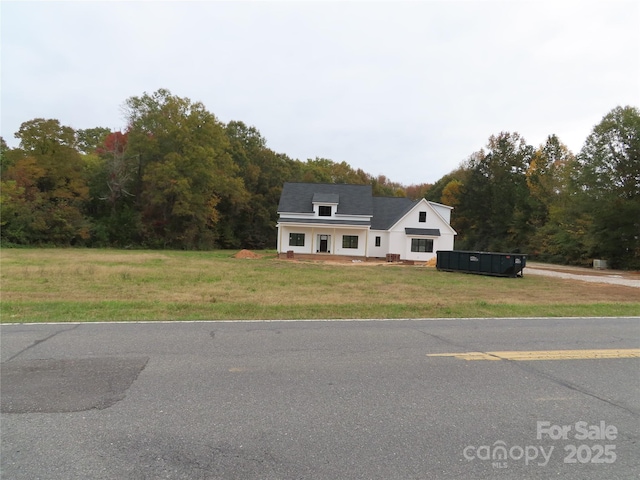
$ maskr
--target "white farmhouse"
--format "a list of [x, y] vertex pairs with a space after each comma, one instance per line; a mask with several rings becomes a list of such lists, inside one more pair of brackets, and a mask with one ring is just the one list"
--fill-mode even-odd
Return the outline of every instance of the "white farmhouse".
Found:
[[278, 230], [277, 249], [279, 254], [291, 252], [295, 255], [332, 255], [369, 258], [384, 258], [391, 254], [402, 260], [427, 261], [435, 257], [438, 250], [453, 250], [455, 231], [450, 225], [451, 207], [421, 199], [416, 201], [398, 197], [373, 197], [371, 185], [297, 183], [284, 183], [278, 209], [279, 220], [277, 226]]

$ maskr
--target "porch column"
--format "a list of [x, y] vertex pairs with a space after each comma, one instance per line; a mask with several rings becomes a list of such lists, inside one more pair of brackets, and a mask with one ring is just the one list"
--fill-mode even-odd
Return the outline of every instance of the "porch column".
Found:
[[312, 226], [311, 236], [310, 249], [310, 253], [313, 254], [314, 254], [313, 249], [315, 237], [314, 229]]
[[332, 251], [335, 256], [336, 253], [335, 246], [336, 234], [336, 230], [334, 227], [333, 231], [332, 240]]
[[279, 253], [281, 252], [282, 244], [282, 227], [279, 223], [277, 226], [278, 230], [277, 245], [277, 252]]
[[365, 232], [365, 254], [365, 258], [368, 258], [368, 236], [369, 230], [368, 228]]

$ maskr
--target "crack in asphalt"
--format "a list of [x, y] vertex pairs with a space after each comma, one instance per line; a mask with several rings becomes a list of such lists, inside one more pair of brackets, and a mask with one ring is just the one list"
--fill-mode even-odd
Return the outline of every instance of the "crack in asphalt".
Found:
[[30, 345], [26, 347], [3, 362], [4, 363], [8, 362], [14, 359], [23, 353], [38, 345], [45, 342], [50, 339], [61, 333], [68, 332], [78, 328], [82, 324], [77, 324], [73, 326], [74, 327], [59, 330], [46, 337], [42, 339], [36, 340]]
[[522, 370], [553, 382], [568, 389], [578, 392], [596, 399], [627, 412], [636, 417], [640, 416], [640, 412], [630, 407], [617, 403], [614, 401], [600, 396], [577, 385], [548, 373], [539, 370], [526, 364], [526, 362], [518, 362], [511, 360], [506, 360]]
[[438, 340], [448, 345], [457, 347], [467, 351], [479, 352], [488, 356], [492, 356], [509, 363], [517, 368], [529, 373], [548, 380], [561, 386], [598, 400], [629, 413], [636, 417], [640, 416], [640, 412], [630, 407], [617, 403], [614, 401], [598, 395], [583, 388], [578, 385], [562, 379], [553, 375], [539, 370], [534, 367], [529, 365], [525, 362], [506, 359], [481, 350], [475, 349], [468, 345], [456, 343], [441, 336], [415, 329], [421, 333]]

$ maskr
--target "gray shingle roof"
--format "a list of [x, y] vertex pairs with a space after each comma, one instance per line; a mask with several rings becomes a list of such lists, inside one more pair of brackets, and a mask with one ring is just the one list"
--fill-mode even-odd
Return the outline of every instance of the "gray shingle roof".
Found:
[[339, 194], [325, 193], [315, 193], [312, 199], [312, 203], [327, 203], [334, 204], [339, 203]]
[[[314, 198], [324, 198], [335, 199], [336, 194], [340, 198], [336, 214], [364, 215], [373, 216], [372, 186], [368, 185], [332, 184], [308, 183], [284, 183], [277, 212], [288, 212], [309, 213], [313, 212], [313, 204]], [[329, 203], [336, 203], [333, 201], [323, 200]]]
[[417, 202], [405, 197], [373, 197], [374, 213], [371, 228], [377, 230], [387, 230], [392, 226], [416, 204]]
[[[285, 218], [287, 213], [313, 213], [313, 203], [338, 203], [337, 214], [360, 215], [371, 216], [371, 228], [375, 230], [388, 230], [419, 202], [403, 197], [373, 197], [371, 185], [330, 184], [312, 183], [289, 183], [284, 184], [278, 208], [282, 221], [308, 223], [329, 223], [342, 224], [346, 222], [340, 220], [327, 218], [314, 220]], [[406, 229], [415, 230], [414, 235], [422, 235], [439, 236], [440, 232], [436, 229]], [[357, 224], [359, 222], [347, 222], [346, 223]]]

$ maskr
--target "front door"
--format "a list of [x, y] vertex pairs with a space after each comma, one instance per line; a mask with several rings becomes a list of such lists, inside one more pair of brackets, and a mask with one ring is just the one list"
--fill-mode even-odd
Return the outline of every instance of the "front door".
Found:
[[320, 238], [319, 251], [324, 253], [328, 252], [328, 235], [320, 235]]

